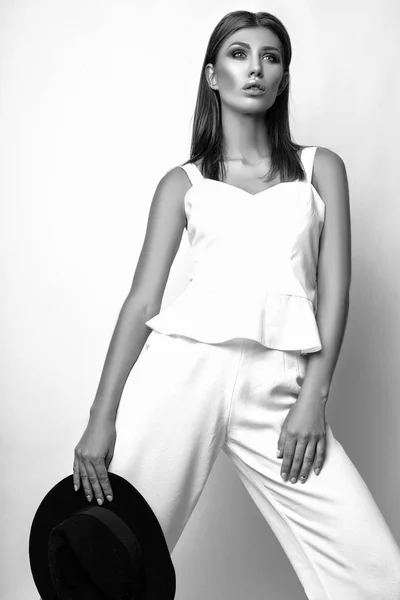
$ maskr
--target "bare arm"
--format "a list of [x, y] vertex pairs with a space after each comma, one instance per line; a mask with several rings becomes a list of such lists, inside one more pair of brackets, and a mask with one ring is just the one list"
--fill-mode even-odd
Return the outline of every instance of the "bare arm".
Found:
[[344, 336], [348, 315], [351, 279], [351, 230], [349, 192], [346, 170], [343, 160], [335, 153], [325, 148], [319, 147], [315, 159], [314, 174], [317, 188], [326, 205], [326, 216], [321, 241], [320, 255], [318, 265], [318, 303], [317, 320], [322, 342], [322, 350], [310, 355], [306, 375], [300, 397], [316, 399], [326, 404], [331, 383]]
[[184, 206], [184, 196], [190, 185], [186, 174], [179, 166], [166, 173], [160, 181], [156, 189], [150, 208], [145, 238], [136, 268], [131, 288], [122, 306], [110, 343], [95, 398], [90, 410], [90, 416], [103, 416], [110, 419], [115, 419], [118, 407], [127, 378], [138, 357], [151, 330], [145, 325], [146, 321], [159, 312], [170, 269], [179, 247], [186, 221]]

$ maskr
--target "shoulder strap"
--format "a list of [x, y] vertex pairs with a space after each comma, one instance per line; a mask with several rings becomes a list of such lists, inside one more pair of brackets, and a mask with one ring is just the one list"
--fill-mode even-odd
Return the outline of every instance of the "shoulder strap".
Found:
[[187, 174], [192, 184], [193, 185], [200, 182], [204, 179], [203, 176], [200, 171], [194, 163], [188, 163], [184, 165], [180, 165], [180, 166]]
[[311, 183], [312, 177], [313, 167], [315, 155], [318, 146], [311, 147], [307, 147], [303, 148], [301, 155], [301, 161], [305, 170], [306, 174], [307, 181]]

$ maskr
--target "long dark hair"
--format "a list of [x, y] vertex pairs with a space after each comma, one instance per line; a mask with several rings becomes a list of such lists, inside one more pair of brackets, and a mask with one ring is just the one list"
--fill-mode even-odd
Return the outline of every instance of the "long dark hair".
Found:
[[[205, 68], [209, 62], [215, 65], [220, 48], [226, 39], [235, 32], [246, 27], [264, 27], [272, 31], [279, 39], [282, 45], [284, 71], [288, 72], [292, 54], [291, 42], [287, 30], [278, 18], [266, 12], [233, 11], [224, 16], [216, 26], [210, 37], [202, 67], [193, 123], [190, 159], [183, 164], [192, 163], [202, 159], [202, 171], [204, 178], [221, 180], [226, 174], [222, 151], [222, 143], [223, 135], [221, 117], [221, 107], [219, 93], [211, 89], [206, 81]], [[280, 172], [282, 181], [305, 180], [305, 173], [297, 153], [302, 148], [291, 139], [288, 110], [290, 75], [289, 83], [265, 114], [265, 123], [266, 133], [270, 141], [271, 151], [271, 167], [266, 176], [265, 181], [270, 181]]]

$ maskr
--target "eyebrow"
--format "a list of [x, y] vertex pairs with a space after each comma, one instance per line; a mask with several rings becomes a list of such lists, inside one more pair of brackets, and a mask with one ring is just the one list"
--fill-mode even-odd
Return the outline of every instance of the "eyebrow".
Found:
[[[235, 42], [228, 46], [228, 50], [231, 46], [236, 45], [241, 45], [248, 49], [250, 49], [250, 45], [248, 43], [244, 42]], [[268, 45], [261, 47], [261, 50], [274, 50], [280, 53], [280, 50], [276, 47]]]

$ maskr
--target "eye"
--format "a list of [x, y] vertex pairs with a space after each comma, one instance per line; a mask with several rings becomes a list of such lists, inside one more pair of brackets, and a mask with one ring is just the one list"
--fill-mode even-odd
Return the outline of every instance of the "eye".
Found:
[[278, 62], [278, 58], [273, 54], [265, 54], [267, 55], [263, 55], [266, 56], [271, 57], [273, 60], [273, 62]]
[[[272, 58], [272, 62], [278, 62], [278, 61], [277, 57], [273, 54], [268, 53], [264, 55], [264, 56]], [[232, 52], [232, 56], [235, 57], [239, 54], [245, 54], [243, 51], [239, 50]]]

